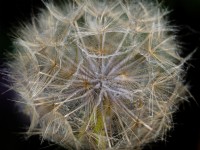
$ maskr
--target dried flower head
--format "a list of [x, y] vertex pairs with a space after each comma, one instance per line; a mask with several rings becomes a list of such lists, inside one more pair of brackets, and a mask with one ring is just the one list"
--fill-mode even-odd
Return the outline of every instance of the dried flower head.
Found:
[[178, 54], [180, 49], [175, 39], [174, 30], [164, 18], [168, 11], [159, 9], [159, 5], [142, 0], [125, 1], [119, 0], [75, 0], [57, 5], [52, 2], [44, 2], [48, 10], [43, 10], [36, 19], [34, 18], [32, 24], [27, 24], [19, 31], [18, 36], [15, 41], [17, 52], [14, 56], [14, 60], [10, 65], [11, 71], [10, 76], [13, 81], [12, 87], [20, 96], [19, 101], [24, 102], [23, 108], [24, 112], [30, 116], [31, 122], [28, 134], [39, 133], [43, 138], [57, 143], [66, 148], [79, 149], [130, 149], [139, 148], [145, 144], [158, 139], [162, 139], [167, 131], [172, 125], [172, 113], [177, 109], [177, 103], [187, 98], [185, 97], [186, 88], [183, 84], [183, 71], [182, 67], [186, 59], [181, 58]]

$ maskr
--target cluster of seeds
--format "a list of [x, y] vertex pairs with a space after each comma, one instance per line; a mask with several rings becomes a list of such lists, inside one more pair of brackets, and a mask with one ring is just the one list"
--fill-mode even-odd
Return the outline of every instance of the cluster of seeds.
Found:
[[59, 144], [65, 148], [80, 149], [130, 149], [137, 148], [156, 139], [162, 139], [167, 131], [172, 126], [172, 114], [176, 109], [177, 103], [181, 100], [185, 99], [185, 93], [186, 89], [182, 83], [182, 66], [185, 60], [178, 55], [179, 50], [173, 33], [174, 29], [170, 27], [164, 17], [168, 12], [159, 8], [158, 4], [149, 3], [143, 0], [124, 1], [120, 0], [73, 0], [75, 1], [58, 4], [44, 2], [48, 10], [42, 10], [38, 17], [33, 19], [32, 24], [27, 24], [19, 31], [18, 36], [15, 41], [15, 46], [17, 51], [14, 55], [15, 59], [10, 65], [11, 71], [10, 76], [13, 81], [12, 87], [20, 96], [19, 100], [24, 103], [23, 109], [26, 114], [30, 116], [31, 122], [28, 132], [30, 134], [38, 133], [44, 138]]

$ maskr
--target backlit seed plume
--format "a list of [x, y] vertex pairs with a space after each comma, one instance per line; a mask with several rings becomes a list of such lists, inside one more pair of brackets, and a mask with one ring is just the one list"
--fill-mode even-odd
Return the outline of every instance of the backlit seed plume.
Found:
[[19, 100], [22, 106], [23, 112], [30, 116], [31, 123], [27, 134], [40, 134], [43, 139], [52, 141], [62, 146], [67, 149], [90, 149], [98, 150], [111, 149], [116, 150], [141, 148], [144, 144], [163, 138], [172, 125], [172, 113], [177, 109], [178, 103], [186, 98], [186, 88], [183, 84], [183, 65], [187, 58], [184, 59], [179, 56], [180, 51], [174, 35], [174, 30], [165, 19], [168, 11], [160, 9], [160, 5], [141, 0], [124, 1], [120, 0], [75, 0], [56, 4], [56, 1], [45, 1], [46, 10], [42, 10], [38, 17], [33, 19], [31, 24], [25, 24], [17, 34], [18, 36], [14, 42], [17, 52], [15, 53], [13, 62], [9, 64], [11, 70], [9, 74], [13, 82], [12, 88], [19, 94]]

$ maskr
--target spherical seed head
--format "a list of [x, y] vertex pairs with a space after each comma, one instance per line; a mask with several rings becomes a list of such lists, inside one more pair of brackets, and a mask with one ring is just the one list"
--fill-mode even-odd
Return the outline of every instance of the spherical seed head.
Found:
[[31, 123], [28, 133], [30, 134], [35, 132], [40, 133], [43, 138], [50, 140], [61, 145], [66, 148], [83, 149], [129, 149], [138, 148], [156, 139], [162, 139], [172, 124], [171, 116], [174, 111], [179, 101], [185, 99], [185, 88], [182, 83], [182, 66], [185, 60], [180, 57], [177, 53], [179, 50], [173, 34], [174, 29], [170, 27], [164, 17], [169, 12], [159, 9], [157, 5], [140, 0], [127, 1], [113, 0], [109, 1], [103, 0], [76, 0], [71, 2], [65, 3], [60, 7], [51, 2], [48, 3], [44, 2], [48, 10], [43, 10], [37, 19], [33, 20], [32, 24], [23, 27], [15, 41], [15, 45], [18, 50], [15, 56], [15, 60], [9, 65], [12, 70], [10, 75], [14, 82], [13, 89], [21, 96], [20, 100], [26, 103], [23, 111], [31, 117]]

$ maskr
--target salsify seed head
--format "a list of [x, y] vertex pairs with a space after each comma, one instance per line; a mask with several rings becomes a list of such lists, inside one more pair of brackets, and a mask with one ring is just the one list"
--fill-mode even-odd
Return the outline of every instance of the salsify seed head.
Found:
[[43, 138], [54, 142], [66, 148], [79, 149], [130, 149], [139, 148], [145, 144], [159, 139], [163, 139], [167, 130], [172, 126], [172, 114], [176, 109], [179, 102], [187, 98], [185, 93], [187, 88], [183, 84], [183, 65], [186, 59], [181, 58], [178, 54], [180, 49], [174, 35], [175, 31], [164, 18], [168, 11], [160, 8], [159, 4], [150, 3], [144, 0], [123, 1], [121, 0], [75, 0], [64, 2], [59, 5], [52, 1], [44, 2], [47, 9], [42, 11], [37, 18], [33, 18], [32, 24], [26, 24], [19, 30], [18, 35], [14, 42], [17, 51], [14, 55], [14, 60], [9, 65], [11, 71], [9, 74], [13, 82], [12, 87], [20, 96], [19, 101], [24, 103], [22, 109], [30, 118], [31, 122], [28, 134], [40, 134]]

